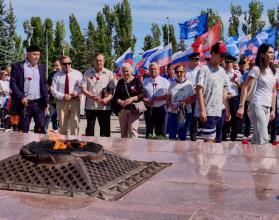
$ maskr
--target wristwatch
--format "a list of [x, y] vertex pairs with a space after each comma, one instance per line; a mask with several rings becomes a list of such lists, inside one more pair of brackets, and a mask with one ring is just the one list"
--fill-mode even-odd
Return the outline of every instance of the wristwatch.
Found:
[[239, 104], [239, 108], [244, 107], [244, 104]]

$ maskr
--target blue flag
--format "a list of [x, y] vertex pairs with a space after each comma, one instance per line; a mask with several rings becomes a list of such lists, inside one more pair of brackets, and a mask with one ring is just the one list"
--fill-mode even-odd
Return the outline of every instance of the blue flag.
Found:
[[238, 42], [238, 36], [233, 36], [231, 37], [225, 41], [225, 43], [227, 47], [227, 51], [230, 55], [234, 56], [238, 56], [239, 55]]
[[194, 38], [203, 34], [206, 32], [207, 20], [208, 14], [204, 14], [204, 15], [199, 16], [187, 21], [183, 23], [179, 23], [180, 29], [180, 35], [182, 39], [187, 39]]
[[258, 47], [262, 44], [264, 43], [271, 44], [274, 49], [276, 48], [276, 40], [278, 32], [277, 28], [270, 28], [256, 34], [247, 44], [247, 50], [245, 51], [245, 55], [248, 56], [255, 56], [257, 53]]

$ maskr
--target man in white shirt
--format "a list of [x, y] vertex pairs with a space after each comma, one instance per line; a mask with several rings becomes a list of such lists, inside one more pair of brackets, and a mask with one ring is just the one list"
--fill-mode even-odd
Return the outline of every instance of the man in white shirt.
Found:
[[149, 65], [149, 71], [150, 77], [144, 79], [143, 83], [145, 95], [144, 101], [146, 105], [147, 109], [144, 113], [146, 124], [146, 138], [153, 136], [154, 128], [155, 130], [155, 136], [164, 136], [164, 130], [165, 116], [166, 112], [165, 107], [169, 85], [170, 85], [168, 80], [164, 78], [159, 75], [159, 68], [157, 63], [154, 62]]
[[242, 79], [241, 73], [237, 70], [234, 69], [234, 62], [236, 62], [236, 58], [230, 55], [228, 55], [225, 59], [225, 67], [226, 73], [230, 81], [229, 80], [230, 86], [230, 95], [229, 104], [231, 116], [231, 120], [229, 122], [225, 122], [224, 126], [223, 135], [223, 140], [226, 140], [227, 133], [230, 133], [230, 137], [231, 141], [236, 141], [237, 136], [238, 132], [238, 127], [242, 127], [239, 124], [241, 123], [239, 119], [239, 118], [236, 117], [236, 113], [238, 109], [240, 97], [239, 91], [241, 86], [241, 77]]
[[80, 85], [82, 78], [81, 72], [71, 68], [71, 58], [67, 56], [63, 56], [59, 59], [62, 66], [62, 71], [55, 73], [52, 83], [51, 88], [52, 95], [56, 98], [57, 102], [56, 107], [57, 105], [57, 114], [60, 127], [60, 133], [64, 135], [68, 135], [67, 134], [68, 127], [70, 127], [71, 135], [78, 135], [79, 124], [80, 116]]
[[104, 63], [105, 58], [103, 54], [100, 53], [95, 55], [94, 62], [94, 67], [86, 71], [83, 77], [82, 84], [82, 91], [86, 96], [86, 103], [85, 108], [87, 121], [86, 136], [94, 136], [94, 130], [96, 119], [97, 117], [100, 127], [100, 137], [110, 137], [110, 125], [111, 107], [110, 103], [113, 96], [113, 92], [115, 88], [114, 78], [114, 74], [109, 70], [104, 67], [105, 61]]
[[[189, 55], [189, 63], [186, 67], [186, 79], [190, 81], [195, 89], [196, 81], [196, 77], [198, 72], [200, 68], [200, 53], [194, 52], [193, 53]], [[190, 137], [191, 141], [196, 141], [197, 131], [197, 117], [192, 117], [190, 125]], [[191, 104], [192, 110], [192, 112], [194, 112], [195, 106], [195, 102]]]

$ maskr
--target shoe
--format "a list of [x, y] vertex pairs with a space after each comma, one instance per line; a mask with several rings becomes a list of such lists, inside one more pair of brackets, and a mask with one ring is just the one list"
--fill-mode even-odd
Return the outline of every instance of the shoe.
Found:
[[244, 137], [242, 141], [242, 144], [246, 144], [245, 145], [250, 143], [247, 137]]
[[277, 140], [273, 141], [272, 140], [272, 145], [278, 145], [279, 143], [279, 141], [275, 141]]

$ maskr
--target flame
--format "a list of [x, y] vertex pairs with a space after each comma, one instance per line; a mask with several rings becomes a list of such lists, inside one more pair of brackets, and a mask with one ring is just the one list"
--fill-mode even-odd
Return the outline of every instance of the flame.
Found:
[[[49, 138], [49, 140], [51, 140], [55, 142], [55, 144], [53, 148], [55, 150], [63, 150], [68, 148], [71, 147], [71, 141], [64, 141], [62, 140], [63, 136], [64, 135], [61, 135], [52, 130], [50, 130], [48, 134]], [[86, 146], [87, 144], [87, 142], [81, 141], [78, 143], [80, 144], [79, 147], [82, 148]]]
[[61, 140], [57, 140], [56, 139], [55, 144], [53, 148], [55, 150], [63, 150], [67, 148], [68, 146], [64, 143], [65, 142]]
[[63, 150], [67, 148], [68, 147], [66, 142], [65, 144], [64, 141], [62, 139], [62, 135], [59, 134], [52, 130], [50, 130], [48, 134], [49, 136], [49, 140], [51, 140], [55, 142], [55, 144], [53, 148], [55, 150]]

